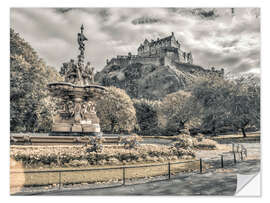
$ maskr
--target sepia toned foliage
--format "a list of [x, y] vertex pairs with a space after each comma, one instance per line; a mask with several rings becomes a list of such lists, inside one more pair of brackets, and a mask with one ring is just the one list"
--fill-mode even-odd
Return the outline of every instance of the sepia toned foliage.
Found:
[[85, 145], [86, 151], [86, 153], [93, 152], [102, 152], [103, 148], [103, 143], [105, 139], [100, 135], [96, 135], [98, 136], [89, 137], [89, 142]]
[[136, 112], [134, 106], [133, 108], [133, 103], [129, 96], [126, 94], [124, 90], [114, 87], [107, 87], [107, 93], [99, 98], [96, 103], [96, 111], [98, 116], [100, 120], [101, 130], [107, 133], [129, 133], [137, 129]]
[[246, 137], [246, 128], [249, 126], [255, 126], [258, 130], [260, 127], [260, 84], [253, 75], [246, 75], [238, 78], [232, 81], [233, 82], [233, 86], [231, 98], [227, 101], [229, 105], [229, 119], [232, 125], [237, 129], [241, 130], [244, 137]]
[[245, 128], [254, 126], [258, 129], [261, 127], [259, 126], [260, 120], [260, 87], [259, 83], [255, 80], [254, 76], [242, 76], [232, 79], [225, 79], [216, 77], [210, 78], [206, 78], [202, 80], [195, 84], [192, 90], [192, 94], [197, 102], [202, 108], [201, 115], [202, 123], [201, 128], [209, 130], [215, 135], [219, 132], [221, 128], [227, 127], [231, 130], [235, 129], [236, 130], [241, 129], [241, 130], [245, 138]]
[[204, 136], [199, 136], [193, 137], [186, 133], [181, 133], [183, 134], [180, 134], [174, 138], [173, 147], [174, 147], [178, 149], [195, 150], [193, 149], [204, 150], [212, 150], [217, 149], [219, 145], [218, 144], [216, 141], [209, 139], [202, 137]]
[[127, 149], [138, 148], [136, 147], [140, 146], [140, 142], [143, 141], [142, 137], [141, 137], [138, 135], [134, 133], [132, 135], [128, 136], [120, 136], [120, 138], [119, 142], [122, 144], [124, 144], [124, 148]]
[[158, 162], [181, 159], [183, 158], [188, 159], [196, 157], [193, 150], [171, 148], [170, 146], [162, 145], [154, 145], [149, 144], [145, 145], [140, 145], [135, 149], [113, 148], [105, 147], [102, 151], [85, 153], [87, 146], [41, 146], [11, 146], [10, 157], [21, 164], [25, 167], [29, 167], [33, 168], [40, 167], [63, 167], [78, 166], [101, 165], [120, 165], [131, 162], [133, 163]]
[[136, 115], [137, 119], [140, 129], [139, 133], [142, 135], [149, 135], [162, 133], [162, 129], [160, 127], [158, 114], [160, 102], [158, 101], [153, 101], [145, 99], [133, 99], [134, 106], [136, 110]]
[[49, 82], [62, 80], [56, 70], [46, 65], [29, 44], [23, 39], [12, 29], [10, 31], [10, 130], [13, 132], [47, 132], [50, 128], [52, 120], [52, 110], [54, 103], [50, 101], [48, 94], [47, 85]]
[[174, 93], [167, 95], [162, 101], [159, 110], [159, 119], [161, 119], [166, 122], [162, 122], [165, 129], [164, 133], [168, 135], [175, 135], [179, 133], [180, 131], [186, 127], [191, 128], [198, 127], [200, 123], [199, 114], [199, 110], [200, 112], [201, 108], [199, 108], [199, 104], [195, 101], [190, 92], [189, 92], [181, 90]]
[[232, 85], [230, 82], [218, 77], [213, 77], [211, 78], [206, 78], [199, 81], [194, 86], [192, 90], [192, 94], [199, 105], [201, 105], [202, 109], [201, 115], [202, 119], [202, 123], [201, 128], [210, 130], [215, 136], [217, 132], [217, 129], [229, 123], [226, 123], [227, 120], [225, 119], [228, 114], [227, 108], [228, 104], [226, 101], [229, 96], [230, 96], [231, 92]]

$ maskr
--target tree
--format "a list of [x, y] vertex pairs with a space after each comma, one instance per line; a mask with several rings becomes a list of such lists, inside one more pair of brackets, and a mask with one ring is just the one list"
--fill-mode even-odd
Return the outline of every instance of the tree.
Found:
[[102, 131], [106, 132], [115, 133], [129, 133], [136, 130], [138, 126], [137, 127], [136, 112], [134, 106], [133, 108], [133, 103], [129, 96], [128, 96], [124, 90], [114, 87], [107, 87], [106, 94], [97, 99], [96, 106], [96, 111], [99, 118]]
[[159, 101], [153, 101], [145, 99], [133, 99], [134, 106], [136, 110], [136, 115], [140, 130], [140, 134], [145, 135], [150, 135], [162, 133], [159, 125], [159, 116], [158, 111], [160, 103]]
[[20, 37], [18, 33], [15, 33], [12, 28], [10, 31], [10, 130], [13, 132], [38, 132], [42, 131], [45, 132], [49, 130], [52, 122], [52, 109], [54, 104], [50, 101], [47, 89], [47, 83], [61, 80], [61, 78], [56, 70], [46, 65], [38, 56], [31, 46]]
[[197, 102], [202, 106], [202, 110], [201, 114], [202, 120], [202, 127], [206, 129], [211, 129], [215, 136], [218, 129], [227, 126], [231, 126], [231, 128], [237, 129], [241, 129], [244, 137], [246, 137], [245, 127], [250, 126], [255, 126], [259, 127], [260, 117], [260, 86], [258, 82], [254, 76], [247, 75], [249, 76], [244, 76], [238, 77], [234, 79], [226, 79], [215, 77], [209, 79], [205, 79], [200, 81], [196, 84], [192, 90], [192, 94]]
[[246, 132], [245, 128], [248, 126], [257, 126], [259, 129], [260, 119], [260, 84], [253, 75], [244, 75], [232, 81], [234, 85], [233, 92], [228, 100], [229, 104], [230, 120], [233, 126], [237, 129], [241, 129], [244, 138], [246, 136]]
[[218, 128], [228, 125], [228, 121], [230, 113], [228, 110], [229, 106], [228, 99], [231, 97], [233, 85], [228, 81], [220, 77], [211, 76], [211, 77], [202, 79], [196, 83], [192, 89], [192, 94], [195, 100], [202, 108], [201, 115], [202, 123], [201, 128], [211, 130], [215, 136]]
[[166, 134], [169, 135], [178, 134], [181, 130], [182, 129], [186, 127], [190, 128], [198, 126], [200, 122], [199, 117], [199, 113], [200, 109], [198, 105], [195, 101], [190, 92], [189, 92], [181, 90], [180, 91], [167, 95], [162, 101], [161, 105], [160, 106], [160, 112], [161, 114], [160, 119], [161, 117], [164, 122], [160, 122], [165, 126], [166, 132]]

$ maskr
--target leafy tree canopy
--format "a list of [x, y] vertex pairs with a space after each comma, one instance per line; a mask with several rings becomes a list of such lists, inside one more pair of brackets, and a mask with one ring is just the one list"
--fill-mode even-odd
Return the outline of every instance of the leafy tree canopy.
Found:
[[49, 131], [52, 120], [52, 115], [51, 111], [53, 104], [48, 97], [47, 84], [54, 81], [60, 81], [61, 77], [55, 69], [46, 65], [39, 57], [32, 47], [12, 29], [10, 29], [10, 130], [13, 132], [26, 132]]
[[100, 120], [101, 130], [108, 133], [129, 133], [136, 130], [137, 128], [136, 112], [131, 99], [124, 90], [114, 87], [107, 87], [107, 93], [99, 98], [96, 103], [96, 108], [97, 114]]

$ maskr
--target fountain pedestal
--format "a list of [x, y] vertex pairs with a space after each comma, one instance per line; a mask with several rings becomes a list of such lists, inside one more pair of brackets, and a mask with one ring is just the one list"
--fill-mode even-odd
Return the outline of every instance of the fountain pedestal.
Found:
[[96, 114], [95, 107], [95, 98], [102, 94], [105, 89], [104, 87], [96, 85], [88, 85], [80, 86], [69, 83], [63, 82], [57, 83], [50, 83], [48, 86], [52, 96], [61, 99], [57, 105], [57, 109], [58, 109], [54, 118], [51, 132], [51, 135], [72, 135], [70, 136], [79, 135], [94, 135], [100, 133], [99, 119]]

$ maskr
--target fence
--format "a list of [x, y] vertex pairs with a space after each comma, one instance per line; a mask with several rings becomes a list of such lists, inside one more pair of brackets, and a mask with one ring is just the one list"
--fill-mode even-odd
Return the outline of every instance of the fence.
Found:
[[[223, 168], [230, 164], [236, 165], [238, 161], [244, 160], [247, 156], [247, 149], [243, 145], [237, 144], [232, 143], [232, 151], [227, 155], [231, 158], [227, 162], [224, 160], [227, 154], [220, 154], [220, 160], [217, 156], [210, 159], [200, 159], [185, 161], [154, 164], [126, 166], [125, 165], [116, 167], [102, 168], [75, 169], [59, 170], [40, 170], [18, 171], [11, 171], [9, 175], [24, 174], [24, 176], [30, 176], [27, 184], [25, 181], [23, 186], [31, 186], [54, 185], [52, 184], [58, 185], [58, 189], [61, 190], [62, 186], [70, 184], [79, 183], [94, 183], [100, 181], [105, 182], [114, 176], [115, 180], [122, 182], [119, 184], [125, 185], [128, 180], [132, 180], [134, 179], [138, 180], [142, 178], [157, 176], [163, 177], [163, 179], [171, 179], [173, 175], [182, 172], [187, 172], [186, 168], [191, 169], [192, 172], [197, 172], [201, 174], [208, 169], [210, 170], [211, 166], [215, 169], [219, 168]], [[47, 183], [43, 182], [44, 183], [39, 182], [34, 178], [35, 174], [40, 178], [42, 175], [40, 174], [54, 174], [46, 179], [46, 175], [42, 179], [47, 181]], [[89, 175], [90, 172], [96, 172], [93, 176]], [[68, 175], [64, 176], [72, 172], [72, 176]], [[76, 179], [76, 175], [80, 176], [80, 178]], [[147, 172], [147, 168], [149, 169]]]

